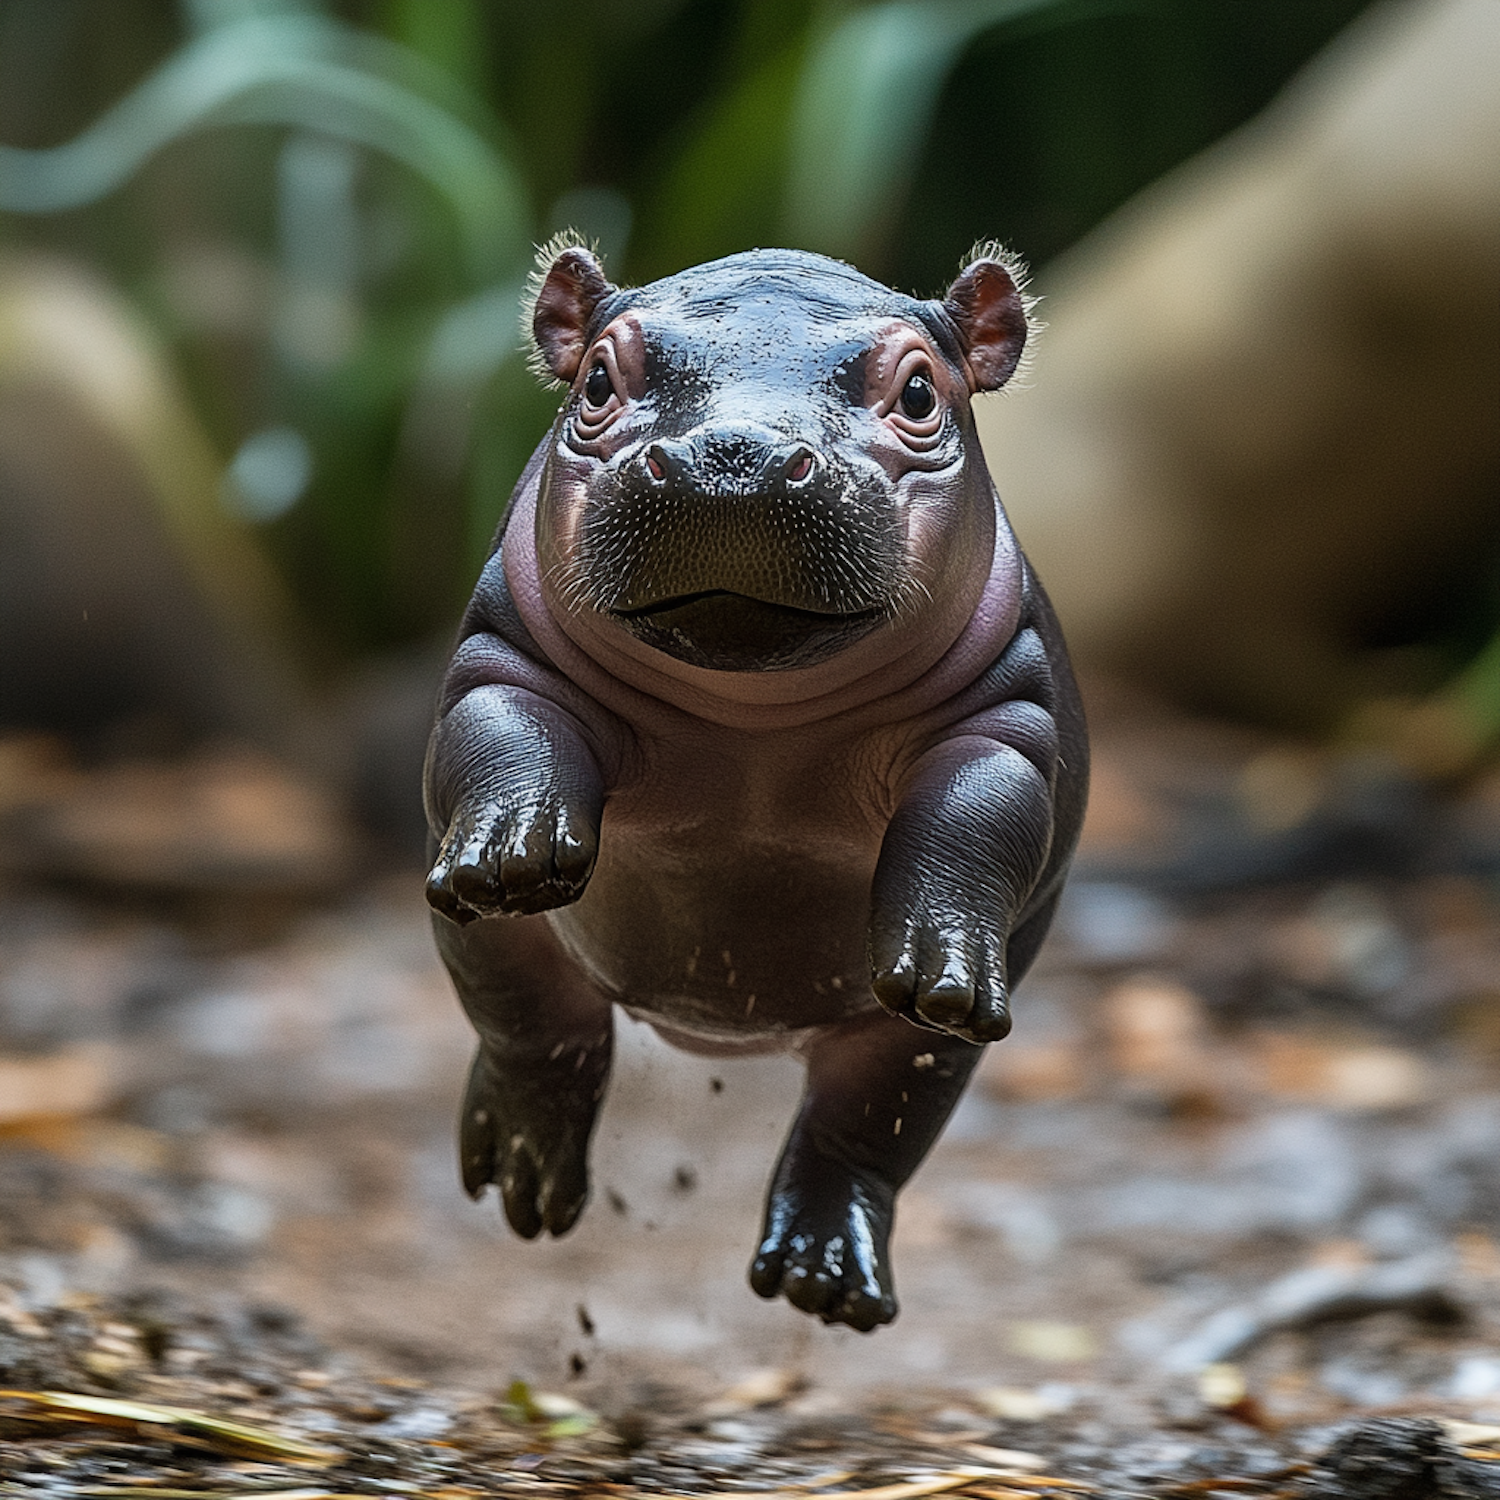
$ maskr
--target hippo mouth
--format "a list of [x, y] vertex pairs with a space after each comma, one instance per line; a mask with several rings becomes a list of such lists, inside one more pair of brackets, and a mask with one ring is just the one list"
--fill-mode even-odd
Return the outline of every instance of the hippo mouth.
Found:
[[727, 590], [705, 590], [611, 613], [645, 644], [692, 665], [723, 671], [776, 671], [811, 666], [831, 658], [872, 631], [888, 618], [887, 611], [878, 608], [848, 613], [825, 612], [777, 604]]

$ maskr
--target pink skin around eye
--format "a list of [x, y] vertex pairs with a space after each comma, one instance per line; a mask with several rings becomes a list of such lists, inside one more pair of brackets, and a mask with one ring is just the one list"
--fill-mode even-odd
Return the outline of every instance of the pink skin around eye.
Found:
[[[944, 410], [964, 395], [942, 363], [936, 360], [926, 339], [912, 326], [894, 322], [878, 332], [868, 369], [866, 400], [876, 414], [908, 445], [922, 451], [935, 438], [942, 425]], [[915, 378], [926, 382], [931, 395], [931, 409], [920, 418], [907, 413], [902, 400], [908, 383]]]
[[[581, 390], [582, 396], [577, 421], [585, 439], [598, 435], [628, 401], [639, 360], [636, 331], [628, 319], [619, 319], [609, 327], [587, 352], [580, 366], [583, 376]], [[601, 370], [607, 383], [604, 399], [596, 402], [589, 388], [595, 374]]]

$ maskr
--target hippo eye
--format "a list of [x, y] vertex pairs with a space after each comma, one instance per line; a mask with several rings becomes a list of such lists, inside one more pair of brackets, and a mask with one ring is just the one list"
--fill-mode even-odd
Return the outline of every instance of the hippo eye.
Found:
[[936, 404], [936, 395], [931, 381], [924, 374], [916, 373], [909, 378], [901, 392], [900, 405], [905, 415], [914, 420], [922, 420], [931, 414]]
[[602, 362], [596, 362], [590, 370], [585, 382], [584, 393], [589, 404], [597, 408], [605, 405], [613, 393], [613, 387], [607, 370]]

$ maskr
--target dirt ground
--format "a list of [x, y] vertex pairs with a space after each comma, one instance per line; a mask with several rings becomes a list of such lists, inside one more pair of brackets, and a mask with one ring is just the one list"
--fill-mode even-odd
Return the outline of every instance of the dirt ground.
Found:
[[[1500, 1495], [1500, 779], [1436, 798], [1382, 765], [1152, 712], [1095, 687], [1099, 774], [1083, 860], [1054, 936], [1018, 996], [1014, 1037], [993, 1050], [947, 1133], [901, 1200], [894, 1252], [901, 1318], [872, 1336], [822, 1327], [745, 1284], [767, 1178], [800, 1090], [793, 1063], [688, 1058], [622, 1020], [616, 1075], [596, 1141], [593, 1203], [565, 1240], [523, 1244], [458, 1187], [452, 1133], [470, 1039], [432, 949], [417, 869], [375, 858], [286, 773], [229, 753], [184, 767], [80, 768], [36, 740], [0, 746], [0, 1495], [875, 1493], [888, 1500], [931, 1494], [1422, 1496]], [[306, 1459], [143, 1407], [68, 1409], [38, 1401], [43, 1390], [213, 1414], [329, 1450]]]

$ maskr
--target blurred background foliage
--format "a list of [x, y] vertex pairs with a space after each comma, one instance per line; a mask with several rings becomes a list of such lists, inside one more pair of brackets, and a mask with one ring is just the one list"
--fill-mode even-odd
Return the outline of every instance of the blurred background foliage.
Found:
[[0, 246], [62, 252], [95, 266], [154, 326], [224, 467], [214, 506], [258, 534], [294, 600], [298, 634], [326, 664], [432, 637], [455, 618], [515, 476], [556, 408], [519, 359], [517, 304], [534, 243], [569, 225], [598, 240], [614, 279], [637, 282], [757, 244], [792, 244], [849, 258], [871, 274], [923, 295], [942, 290], [971, 243], [998, 233], [1035, 264], [1045, 263], [1145, 185], [1257, 112], [1304, 61], [1363, 8], [1363, 0], [937, 0], [856, 5], [832, 0], [579, 0], [567, 6], [469, 0], [0, 0]]

